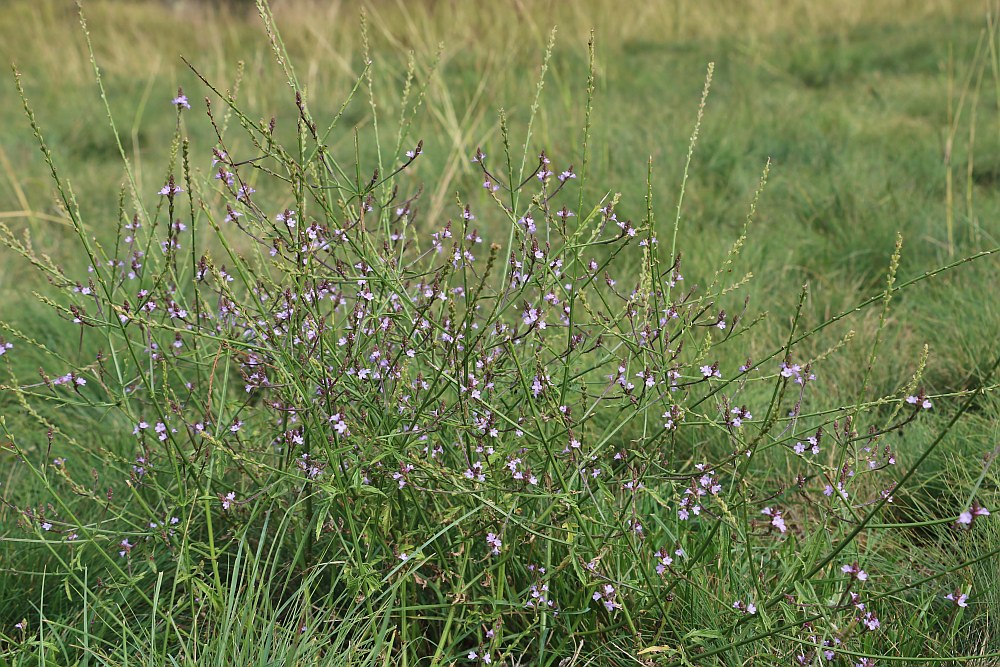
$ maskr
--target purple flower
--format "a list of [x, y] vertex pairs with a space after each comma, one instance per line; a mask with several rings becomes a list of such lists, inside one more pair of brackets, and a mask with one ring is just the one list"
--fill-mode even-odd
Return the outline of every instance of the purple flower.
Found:
[[182, 192], [184, 192], [184, 190], [175, 184], [172, 179], [159, 191], [159, 195], [164, 195], [170, 197]]
[[788, 364], [783, 362], [780, 366], [780, 373], [782, 377], [788, 378], [801, 372], [801, 366], [797, 364]]
[[975, 519], [981, 516], [989, 516], [990, 512], [984, 507], [974, 503], [973, 506], [967, 510], [963, 511], [959, 516], [956, 522], [957, 524], [971, 526]]
[[622, 606], [616, 601], [617, 594], [615, 588], [610, 584], [605, 584], [592, 594], [592, 599], [595, 601], [601, 601], [607, 611], [610, 612]]
[[740, 407], [732, 408], [731, 412], [733, 416], [730, 420], [730, 424], [735, 428], [741, 428], [744, 420], [752, 420], [752, 415], [746, 407]]
[[661, 548], [655, 555], [658, 562], [655, 569], [658, 575], [663, 575], [673, 562], [673, 558], [667, 550], [666, 548]]
[[771, 517], [770, 524], [779, 530], [783, 534], [788, 530], [782, 515], [782, 510], [778, 509], [773, 509], [769, 507], [766, 507], [761, 510], [761, 514]]
[[125, 557], [130, 554], [130, 552], [135, 545], [129, 542], [130, 541], [126, 538], [119, 543], [123, 550], [118, 551], [121, 557]]
[[868, 630], [873, 631], [880, 629], [880, 621], [871, 611], [867, 611], [862, 619], [863, 624]]
[[968, 595], [955, 591], [954, 593], [950, 593], [944, 596], [946, 600], [947, 599], [953, 602], [959, 607], [963, 607], [963, 608], [968, 606]]
[[351, 435], [344, 418], [343, 414], [338, 412], [332, 415], [328, 418], [329, 423], [332, 425], [337, 434], [343, 437], [347, 437]]
[[187, 97], [179, 90], [179, 94], [171, 101], [172, 104], [187, 109], [191, 109], [191, 106], [189, 102]]
[[721, 373], [718, 369], [717, 363], [714, 365], [704, 365], [700, 367], [700, 371], [704, 378], [710, 378], [714, 376], [721, 379], [722, 377]]
[[226, 206], [226, 213], [225, 222], [236, 222], [240, 218], [244, 215], [238, 211], [233, 210], [231, 206]]
[[915, 396], [911, 395], [906, 397], [906, 402], [916, 406], [921, 409], [928, 410], [932, 408], [932, 402], [924, 396], [922, 390], [919, 395]]

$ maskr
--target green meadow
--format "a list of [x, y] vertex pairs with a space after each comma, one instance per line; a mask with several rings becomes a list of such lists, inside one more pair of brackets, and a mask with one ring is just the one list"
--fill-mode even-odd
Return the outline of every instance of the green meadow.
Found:
[[792, 665], [997, 664], [1000, 660], [1000, 531], [997, 527], [1000, 387], [1000, 31], [995, 4], [954, 0], [543, 2], [199, 2], [12, 0], [0, 11], [0, 53], [10, 66], [0, 99], [0, 665]]

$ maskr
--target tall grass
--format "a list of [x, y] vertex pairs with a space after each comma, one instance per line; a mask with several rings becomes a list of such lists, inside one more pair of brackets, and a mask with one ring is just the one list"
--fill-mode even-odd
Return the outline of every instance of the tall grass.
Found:
[[[49, 283], [36, 301], [48, 312], [40, 327], [22, 314], [0, 325], [4, 451], [11, 465], [3, 496], [5, 570], [0, 655], [16, 664], [473, 664], [870, 664], [877, 660], [994, 661], [1000, 654], [987, 632], [997, 605], [988, 573], [999, 550], [989, 516], [997, 478], [982, 442], [996, 413], [996, 345], [978, 343], [978, 366], [953, 370], [959, 381], [935, 380], [927, 346], [892, 349], [900, 303], [963, 297], [947, 279], [993, 261], [996, 249], [948, 233], [948, 252], [971, 251], [907, 272], [902, 236], [871, 252], [883, 265], [838, 307], [817, 310], [810, 284], [754, 287], [754, 237], [770, 202], [771, 162], [759, 160], [735, 233], [697, 244], [700, 158], [712, 131], [714, 64], [693, 102], [672, 197], [658, 186], [657, 160], [643, 158], [642, 182], [619, 188], [594, 119], [601, 70], [594, 35], [578, 55], [575, 144], [557, 142], [545, 119], [549, 92], [572, 89], [556, 65], [555, 32], [541, 33], [528, 94], [490, 119], [460, 115], [441, 81], [449, 47], [411, 54], [390, 103], [379, 58], [393, 22], [374, 12], [352, 28], [360, 64], [343, 62], [339, 104], [330, 104], [298, 62], [308, 26], [279, 22], [263, 1], [258, 8], [272, 65], [241, 68], [231, 82], [189, 57], [192, 85], [144, 96], [130, 129], [116, 112], [98, 17], [83, 23], [83, 58], [97, 84], [106, 131], [87, 130], [120, 161], [117, 195], [74, 187], [16, 69], [16, 91], [54, 185], [55, 208], [38, 214], [20, 189], [31, 230], [46, 218], [64, 222], [80, 261], [56, 260], [5, 224], [0, 240]], [[172, 112], [161, 165], [143, 160], [140, 119], [151, 102]], [[784, 26], [861, 22], [863, 4], [819, 19], [803, 2]], [[676, 14], [656, 12], [665, 25], [705, 25], [694, 6]], [[263, 76], [283, 83], [261, 115], [257, 95]], [[514, 39], [510, 27], [487, 12], [489, 39]], [[411, 40], [434, 34], [401, 7]], [[819, 68], [801, 76], [818, 85], [846, 74]], [[438, 119], [438, 137], [417, 135], [427, 114]], [[708, 162], [733, 158], [718, 135]], [[599, 3], [574, 15], [579, 23], [609, 10]], [[986, 49], [977, 48], [974, 63], [986, 70]]]

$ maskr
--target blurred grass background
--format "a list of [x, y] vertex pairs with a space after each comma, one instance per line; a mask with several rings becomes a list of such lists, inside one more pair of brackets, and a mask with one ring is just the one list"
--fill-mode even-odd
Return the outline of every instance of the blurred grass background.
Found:
[[[788, 319], [803, 281], [811, 284], [804, 328], [814, 326], [881, 290], [897, 231], [905, 238], [900, 281], [1000, 244], [1000, 65], [990, 3], [955, 0], [843, 0], [839, 2], [700, 0], [624, 3], [607, 0], [475, 3], [462, 1], [334, 2], [274, 0], [274, 12], [314, 114], [332, 118], [364, 68], [359, 14], [367, 11], [383, 136], [395, 136], [399, 100], [410, 54], [427, 93], [405, 148], [423, 138], [424, 152], [409, 181], [424, 188], [424, 221], [447, 217], [456, 192], [476, 203], [482, 177], [469, 161], [477, 147], [499, 156], [498, 108], [506, 109], [516, 138], [522, 135], [549, 31], [558, 26], [557, 40], [530, 151], [546, 150], [559, 168], [579, 161], [587, 82], [587, 39], [596, 29], [598, 73], [588, 185], [590, 202], [611, 191], [624, 193], [619, 215], [644, 217], [647, 163], [652, 158], [654, 205], [662, 238], [673, 221], [683, 166], [707, 63], [716, 62], [714, 82], [686, 196], [680, 236], [688, 285], [707, 283], [741, 229], [766, 159], [772, 159], [771, 176], [748, 244], [733, 273], [753, 272], [750, 312], [771, 315], [745, 352], [757, 356], [787, 335]], [[276, 117], [280, 133], [294, 131], [295, 106], [252, 3], [162, 2], [87, 0], [84, 5], [109, 101], [144, 192], [152, 196], [164, 183], [176, 113], [169, 101], [182, 85], [195, 109], [183, 115], [197, 168], [209, 170], [213, 135], [201, 101], [207, 92], [181, 55], [222, 90], [233, 87], [240, 60], [246, 67], [237, 95], [257, 118]], [[18, 69], [62, 173], [70, 178], [88, 225], [99, 235], [113, 226], [124, 172], [104, 114], [75, 4], [64, 0], [7, 0], [0, 15], [0, 54]], [[894, 391], [912, 375], [923, 343], [932, 351], [924, 381], [931, 394], [959, 393], [996, 352], [1000, 315], [997, 259], [991, 256], [925, 282], [895, 299], [872, 384], [871, 397]], [[75, 240], [54, 200], [51, 182], [9, 76], [0, 88], [0, 219], [82, 279], [85, 273]], [[940, 449], [897, 510], [902, 521], [957, 512], [983, 468], [978, 463], [998, 442], [1000, 400], [988, 394]], [[55, 349], [74, 350], [77, 341], [62, 339], [62, 323], [31, 294], [45, 288], [41, 276], [7, 250], [0, 249], [0, 317]], [[817, 370], [829, 405], [854, 403], [878, 319], [878, 310], [868, 310], [831, 327], [808, 344], [820, 353], [854, 329], [858, 336]], [[331, 147], [349, 158], [355, 149], [350, 127], [371, 128], [371, 107], [358, 95]], [[980, 545], [940, 532], [934, 559], [961, 558], [959, 547], [987, 552], [1000, 542], [994, 527]], [[1000, 608], [995, 563], [974, 573], [977, 600], [990, 610]], [[900, 454], [902, 463], [935, 433], [935, 417], [910, 428]], [[20, 377], [33, 377], [41, 361], [26, 345], [10, 361]], [[942, 421], [957, 402], [944, 397], [934, 403]], [[904, 560], [912, 557], [910, 542], [886, 546]], [[984, 479], [983, 494], [997, 490], [993, 471]], [[18, 407], [0, 400], [0, 412], [13, 419]], [[361, 145], [369, 166], [373, 147]]]

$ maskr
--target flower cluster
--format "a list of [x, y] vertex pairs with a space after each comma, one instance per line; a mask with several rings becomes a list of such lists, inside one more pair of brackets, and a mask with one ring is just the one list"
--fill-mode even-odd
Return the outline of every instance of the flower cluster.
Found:
[[[54, 507], [16, 508], [36, 539], [101, 545], [120, 574], [141, 578], [138, 556], [177, 575], [173, 584], [192, 600], [234, 573], [228, 556], [274, 543], [283, 578], [312, 586], [337, 565], [338, 606], [329, 617], [345, 618], [394, 595], [449, 659], [500, 664], [521, 638], [570, 631], [617, 638], [617, 622], [642, 643], [677, 631], [673, 611], [719, 583], [752, 593], [704, 596], [705, 612], [732, 621], [726, 632], [742, 641], [778, 608], [784, 618], [813, 615], [796, 629], [798, 663], [832, 662], [881, 630], [889, 600], [869, 594], [876, 584], [858, 562], [840, 565], [841, 575], [800, 585], [789, 569], [803, 540], [855, 542], [863, 562], [873, 562], [851, 530], [890, 501], [903, 483], [878, 476], [908, 452], [888, 439], [933, 406], [926, 392], [875, 401], [905, 415], [885, 425], [867, 405], [828, 408], [814, 386], [823, 360], [781, 340], [755, 365], [743, 347], [750, 297], [736, 298], [745, 283], [684, 266], [678, 250], [658, 241], [652, 215], [630, 220], [620, 194], [590, 202], [584, 171], [542, 151], [518, 175], [508, 155], [495, 167], [479, 149], [471, 160], [483, 185], [469, 201], [427, 205], [406, 170], [426, 157], [423, 141], [395, 156], [396, 169], [343, 170], [299, 93], [294, 123], [299, 151], [278, 146], [277, 120], [244, 127], [263, 155], [238, 155], [208, 104], [216, 145], [173, 166], [152, 207], [123, 212], [113, 244], [103, 242], [86, 275], [53, 281], [58, 312], [73, 332], [100, 354], [74, 366], [53, 353], [40, 382], [17, 387], [19, 400], [101, 409], [101, 437], [126, 443], [83, 482], [62, 455], [44, 472], [108, 517], [99, 527], [73, 526]], [[953, 523], [968, 530], [991, 512], [974, 502]], [[209, 584], [204, 578], [185, 548], [213, 557]], [[191, 104], [178, 88], [176, 127], [182, 133]], [[52, 428], [39, 445], [64, 447], [68, 428]], [[956, 590], [944, 598], [964, 609], [969, 596]], [[166, 512], [184, 507], [184, 548], [177, 519]], [[448, 605], [447, 622], [428, 611]], [[0, 337], [0, 357], [14, 348]], [[754, 467], [773, 459], [770, 475]], [[314, 624], [294, 622], [302, 635]]]

